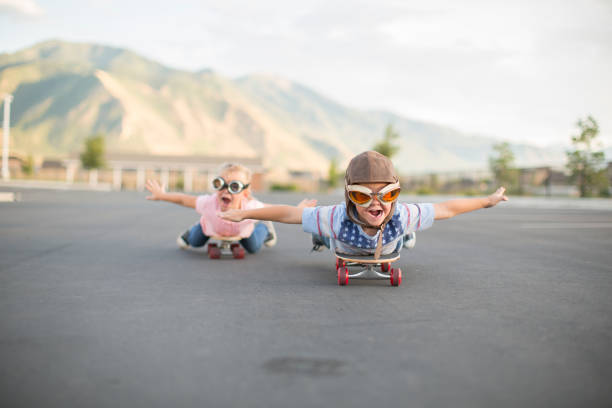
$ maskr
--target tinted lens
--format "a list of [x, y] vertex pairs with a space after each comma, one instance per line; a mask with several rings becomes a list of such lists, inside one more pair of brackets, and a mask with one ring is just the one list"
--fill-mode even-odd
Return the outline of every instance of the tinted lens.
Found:
[[391, 202], [397, 199], [400, 193], [401, 188], [398, 188], [394, 190], [388, 192], [382, 196], [382, 200], [386, 202]]
[[213, 180], [212, 185], [215, 190], [219, 190], [222, 189], [225, 184], [225, 182], [222, 178], [218, 177]]
[[242, 184], [237, 181], [231, 181], [228, 187], [229, 192], [235, 194], [236, 194], [242, 191]]
[[357, 204], [364, 204], [368, 202], [371, 198], [370, 196], [364, 193], [357, 191], [350, 191], [349, 194], [350, 199]]

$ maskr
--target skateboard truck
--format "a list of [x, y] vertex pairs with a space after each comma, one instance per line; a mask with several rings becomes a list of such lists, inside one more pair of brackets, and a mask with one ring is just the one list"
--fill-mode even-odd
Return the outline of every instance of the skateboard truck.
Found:
[[207, 250], [210, 259], [220, 259], [223, 254], [231, 255], [236, 259], [243, 259], [245, 256], [245, 251], [238, 242], [243, 238], [237, 236], [235, 237], [228, 237], [214, 236], [210, 239], [216, 242], [208, 243]]

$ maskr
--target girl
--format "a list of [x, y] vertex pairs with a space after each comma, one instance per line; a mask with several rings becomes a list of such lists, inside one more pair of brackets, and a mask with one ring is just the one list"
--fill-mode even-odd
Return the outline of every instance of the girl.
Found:
[[263, 244], [269, 247], [276, 245], [277, 237], [272, 222], [268, 221], [262, 223], [251, 220], [246, 220], [236, 223], [225, 220], [219, 217], [217, 213], [234, 209], [251, 210], [266, 206], [252, 196], [250, 188], [252, 173], [248, 168], [240, 164], [226, 163], [221, 166], [218, 172], [218, 176], [212, 181], [212, 188], [217, 191], [213, 194], [196, 196], [180, 193], [167, 193], [157, 180], [147, 180], [146, 187], [152, 194], [146, 198], [150, 200], [161, 200], [193, 208], [201, 215], [199, 222], [186, 231], [177, 238], [177, 243], [180, 248], [185, 249], [189, 247], [203, 247], [211, 236], [241, 236], [240, 244], [250, 253], [254, 253], [260, 250]]

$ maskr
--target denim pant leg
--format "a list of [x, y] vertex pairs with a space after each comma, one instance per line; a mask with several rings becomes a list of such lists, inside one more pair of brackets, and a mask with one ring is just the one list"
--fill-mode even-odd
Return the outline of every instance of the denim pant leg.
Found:
[[255, 225], [253, 233], [247, 238], [242, 239], [240, 242], [245, 249], [250, 253], [255, 253], [259, 251], [264, 242], [268, 235], [268, 229], [263, 223], [259, 223]]
[[193, 226], [190, 230], [188, 241], [190, 246], [195, 247], [200, 247], [204, 246], [209, 239], [209, 237], [204, 234], [201, 227], [199, 222]]

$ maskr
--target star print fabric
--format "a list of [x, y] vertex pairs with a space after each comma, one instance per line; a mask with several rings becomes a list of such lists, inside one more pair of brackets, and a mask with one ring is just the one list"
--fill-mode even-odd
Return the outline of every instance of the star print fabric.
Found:
[[[346, 243], [359, 248], [364, 248], [375, 250], [378, 238], [378, 235], [372, 237], [363, 233], [361, 227], [347, 218], [341, 222], [338, 237], [338, 239]], [[403, 237], [402, 233], [404, 229], [401, 225], [400, 218], [400, 214], [396, 213], [388, 223], [385, 229], [383, 239], [383, 245], [391, 242], [395, 240], [399, 237]]]
[[[305, 208], [302, 214], [302, 225], [305, 232], [312, 233], [330, 238], [332, 248], [344, 253], [364, 255], [373, 254], [376, 247], [379, 232], [374, 236], [367, 235], [360, 226], [352, 222], [346, 214], [346, 207], [343, 203], [337, 205]], [[427, 229], [433, 224], [434, 214], [433, 204], [411, 204], [397, 203], [394, 215], [384, 229], [382, 254], [389, 254], [401, 247], [403, 236], [412, 231], [417, 231]]]

